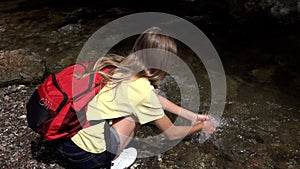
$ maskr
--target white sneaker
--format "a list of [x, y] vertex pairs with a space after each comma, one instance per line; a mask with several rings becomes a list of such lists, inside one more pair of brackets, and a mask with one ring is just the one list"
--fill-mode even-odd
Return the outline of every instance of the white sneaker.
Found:
[[137, 156], [137, 150], [135, 148], [131, 147], [126, 149], [125, 149], [120, 153], [119, 157], [111, 162], [111, 169], [123, 169], [128, 167], [132, 165], [134, 162]]

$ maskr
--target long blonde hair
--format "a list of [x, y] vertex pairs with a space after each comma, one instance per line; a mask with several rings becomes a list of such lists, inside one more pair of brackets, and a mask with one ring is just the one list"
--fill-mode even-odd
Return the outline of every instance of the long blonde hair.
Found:
[[[168, 67], [172, 65], [172, 61], [171, 54], [176, 55], [177, 53], [177, 46], [174, 39], [170, 37], [158, 27], [152, 27], [144, 32], [136, 41], [133, 48], [132, 53], [137, 53], [137, 59], [138, 65], [140, 64], [146, 67], [141, 71], [136, 74], [134, 78], [138, 78], [143, 77], [148, 78], [152, 85], [157, 86], [160, 81], [165, 77], [166, 73], [167, 72], [163, 71], [168, 69]], [[158, 50], [152, 50], [154, 49], [160, 49]]]
[[[156, 27], [152, 27], [141, 34], [136, 40], [131, 52], [127, 57], [123, 57], [119, 55], [114, 54], [110, 54], [106, 56], [99, 59], [95, 64], [92, 72], [97, 72], [101, 74], [108, 81], [118, 84], [124, 80], [137, 79], [143, 77], [148, 79], [152, 85], [156, 87], [163, 78], [165, 77], [166, 73], [164, 70], [160, 69], [161, 68], [167, 67], [172, 65], [172, 60], [170, 56], [170, 53], [177, 55], [177, 46], [174, 39], [171, 38], [164, 33], [163, 33], [161, 29]], [[158, 59], [153, 57], [153, 53], [151, 53], [151, 49], [159, 49], [160, 51], [164, 51], [165, 54], [159, 58]], [[102, 71], [104, 67], [109, 67], [113, 70], [107, 73]], [[113, 76], [113, 72], [119, 75], [117, 76]], [[150, 62], [151, 67], [147, 66]]]

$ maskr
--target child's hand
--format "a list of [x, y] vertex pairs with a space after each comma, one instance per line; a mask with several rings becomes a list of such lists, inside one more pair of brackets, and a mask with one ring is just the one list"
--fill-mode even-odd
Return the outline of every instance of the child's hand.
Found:
[[196, 124], [203, 123], [205, 121], [209, 120], [209, 117], [206, 115], [200, 114], [196, 114], [196, 118], [195, 118], [193, 123]]
[[213, 134], [215, 132], [216, 128], [216, 124], [212, 121], [205, 121], [202, 123], [203, 127], [201, 131], [207, 134]]
[[197, 114], [196, 116], [196, 120], [194, 121], [194, 125], [202, 125], [202, 127], [201, 131], [207, 134], [213, 134], [215, 132], [217, 125], [217, 123], [213, 117], [206, 115], [201, 114]]

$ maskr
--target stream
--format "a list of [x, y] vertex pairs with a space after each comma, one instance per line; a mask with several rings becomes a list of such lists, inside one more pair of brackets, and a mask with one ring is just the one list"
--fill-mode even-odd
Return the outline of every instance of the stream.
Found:
[[[206, 16], [182, 14], [183, 10], [177, 14], [189, 20], [202, 29], [212, 42], [219, 54], [225, 70], [227, 81], [227, 98], [224, 112], [216, 132], [203, 143], [201, 140], [202, 134], [198, 133], [184, 139], [175, 146], [164, 152], [152, 157], [138, 159], [132, 167], [146, 169], [146, 168], [179, 169], [184, 168], [197, 169], [214, 168], [212, 169], [234, 168], [241, 169], [246, 168], [273, 169], [295, 169], [300, 168], [300, 97], [299, 56], [294, 55], [299, 54], [300, 32], [293, 26], [262, 27], [250, 25], [237, 26], [229, 24], [225, 25], [219, 21]], [[73, 62], [84, 44], [93, 33], [105, 24], [119, 17], [139, 11], [135, 8], [131, 8], [125, 5], [121, 6], [105, 5], [96, 9], [80, 4], [64, 6], [65, 0], [60, 4], [48, 0], [40, 3], [21, 0], [0, 2], [0, 50], [11, 50], [25, 48], [38, 53], [45, 61], [48, 73], [58, 71], [67, 65]], [[185, 60], [193, 72], [199, 85], [191, 86], [200, 88], [200, 112], [208, 112], [210, 105], [210, 85], [205, 68], [190, 49], [181, 49], [185, 56]], [[165, 94], [176, 103], [180, 103], [180, 97], [174, 80], [163, 84], [162, 89]], [[151, 134], [156, 132], [152, 125], [142, 126], [139, 136]], [[142, 147], [146, 150], [163, 143], [151, 140]], [[116, 48], [121, 52], [126, 52], [128, 46]]]

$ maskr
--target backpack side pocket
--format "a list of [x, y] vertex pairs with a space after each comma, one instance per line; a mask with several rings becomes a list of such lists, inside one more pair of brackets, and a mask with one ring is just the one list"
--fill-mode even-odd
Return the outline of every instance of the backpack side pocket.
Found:
[[38, 90], [35, 90], [26, 106], [27, 112], [27, 118], [28, 126], [33, 130], [37, 132], [38, 129], [41, 124], [52, 116], [50, 112], [47, 111], [45, 107], [41, 104], [41, 99], [38, 93]]

